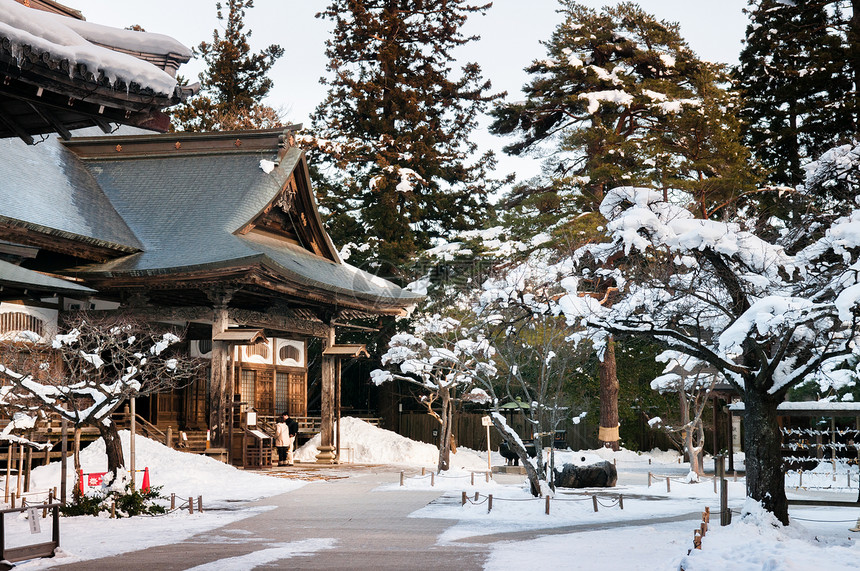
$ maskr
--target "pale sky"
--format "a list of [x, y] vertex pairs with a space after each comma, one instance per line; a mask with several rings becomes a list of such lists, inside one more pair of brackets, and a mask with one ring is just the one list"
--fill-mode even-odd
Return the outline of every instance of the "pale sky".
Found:
[[[285, 53], [270, 73], [275, 85], [266, 103], [286, 111], [286, 121], [309, 124], [309, 115], [324, 97], [326, 89], [317, 82], [325, 73], [324, 43], [328, 36], [329, 22], [314, 18], [315, 14], [326, 7], [328, 0], [256, 0], [246, 17], [246, 27], [252, 30], [251, 45], [255, 51], [276, 42], [285, 48]], [[465, 62], [474, 61], [482, 67], [485, 76], [493, 82], [494, 91], [507, 91], [509, 101], [522, 99], [520, 88], [529, 79], [522, 69], [533, 60], [544, 57], [545, 49], [539, 42], [549, 38], [560, 18], [556, 12], [558, 0], [496, 0], [486, 16], [472, 18], [464, 31], [481, 36], [481, 40], [462, 48], [458, 56]], [[148, 31], [166, 34], [191, 47], [210, 39], [217, 23], [214, 0], [148, 0], [144, 3], [110, 0], [60, 0], [66, 4], [81, 11], [88, 21], [118, 27], [140, 24]], [[661, 19], [679, 22], [683, 36], [696, 53], [704, 60], [736, 63], [747, 21], [741, 10], [747, 5], [746, 0], [642, 0], [639, 6]], [[503, 172], [516, 171], [520, 180], [539, 172], [535, 160], [500, 158]], [[483, 148], [501, 149], [505, 141], [486, 133], [484, 124], [473, 136]], [[194, 82], [203, 65], [193, 61], [180, 68], [180, 72]], [[580, 2], [596, 8], [611, 3], [605, 0], [584, 0]]]

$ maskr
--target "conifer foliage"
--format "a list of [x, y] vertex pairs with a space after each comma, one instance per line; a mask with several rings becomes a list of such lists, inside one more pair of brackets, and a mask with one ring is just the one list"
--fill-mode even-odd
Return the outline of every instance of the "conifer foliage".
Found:
[[177, 108], [173, 113], [173, 124], [177, 130], [200, 131], [264, 128], [281, 126], [278, 111], [262, 103], [274, 84], [267, 74], [284, 52], [282, 47], [273, 44], [257, 53], [252, 53], [248, 41], [253, 32], [245, 29], [244, 18], [247, 9], [253, 8], [253, 0], [229, 0], [224, 7], [221, 2], [216, 2], [217, 18], [224, 26], [223, 37], [217, 28], [213, 32], [212, 42], [201, 42], [194, 52], [196, 57], [200, 57], [207, 63], [207, 69], [199, 75], [201, 90], [197, 96]]
[[477, 146], [468, 138], [485, 106], [499, 96], [490, 94], [490, 82], [483, 79], [480, 67], [472, 62], [455, 71], [453, 49], [477, 38], [463, 36], [461, 29], [469, 16], [483, 14], [492, 4], [477, 6], [462, 0], [332, 0], [327, 9], [316, 16], [334, 22], [333, 34], [327, 42], [328, 76], [321, 81], [329, 86], [328, 94], [311, 119], [318, 154], [311, 162], [318, 165], [317, 186], [335, 243], [357, 242], [372, 245], [362, 254], [398, 266], [418, 250], [431, 246], [431, 238], [479, 226], [487, 211], [487, 193], [495, 188], [486, 175], [493, 162], [491, 153], [470, 162]]
[[522, 186], [511, 198], [517, 204], [557, 205], [557, 220], [596, 209], [607, 190], [624, 184], [649, 184], [662, 188], [683, 188], [692, 192], [704, 217], [717, 216], [736, 196], [754, 188], [748, 160], [749, 154], [739, 143], [739, 126], [732, 116], [736, 103], [724, 87], [729, 79], [722, 67], [698, 59], [682, 38], [677, 24], [658, 20], [629, 1], [597, 11], [570, 0], [563, 0], [561, 12], [564, 18], [546, 44], [548, 56], [527, 68], [533, 79], [524, 87], [526, 101], [496, 107], [491, 131], [518, 138], [504, 149], [511, 154], [551, 157], [545, 166], [546, 177], [538, 184]]
[[746, 123], [745, 140], [768, 172], [771, 184], [795, 186], [803, 182], [803, 166], [834, 144], [845, 141], [855, 130], [853, 114], [856, 110], [848, 45], [840, 10], [828, 10], [828, 2], [810, 1], [787, 2], [775, 0], [750, 0], [750, 22], [736, 77], [739, 89], [745, 101], [742, 116]]

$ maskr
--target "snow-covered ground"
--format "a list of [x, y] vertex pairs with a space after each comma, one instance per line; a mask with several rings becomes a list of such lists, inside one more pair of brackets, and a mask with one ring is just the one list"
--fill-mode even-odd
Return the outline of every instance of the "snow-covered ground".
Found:
[[[674, 570], [750, 569], [789, 570], [823, 567], [832, 570], [855, 569], [860, 558], [859, 533], [849, 532], [860, 516], [860, 507], [791, 507], [792, 524], [785, 529], [752, 504], [745, 505], [743, 480], [729, 482], [730, 506], [736, 514], [729, 527], [719, 527], [719, 498], [709, 477], [697, 483], [688, 481], [686, 464], [680, 464], [674, 452], [593, 451], [557, 452], [556, 463], [586, 464], [605, 459], [615, 463], [620, 474], [617, 488], [587, 491], [599, 493], [598, 512], [594, 513], [592, 498], [578, 490], [560, 491], [550, 501], [550, 515], [545, 514], [546, 500], [531, 498], [523, 478], [505, 475], [486, 482], [481, 471], [487, 468], [486, 452], [461, 449], [452, 458], [453, 470], [433, 478], [432, 487], [443, 495], [410, 516], [448, 519], [452, 523], [437, 541], [450, 547], [466, 541], [492, 542], [486, 570], [539, 565], [562, 566], [566, 569], [626, 569]], [[191, 515], [183, 511], [160, 517], [117, 520], [87, 517], [62, 520], [63, 551], [57, 559], [28, 562], [19, 568], [35, 569], [175, 542], [268, 509], [265, 505], [247, 505], [247, 501], [294, 490], [303, 482], [248, 473], [208, 459], [171, 450], [140, 437], [136, 441], [138, 467], [149, 466], [152, 483], [183, 497], [203, 495], [204, 506], [224, 508]], [[373, 490], [380, 498], [406, 490], [431, 490], [430, 470], [436, 463], [434, 446], [409, 440], [355, 419], [342, 419], [341, 431], [342, 446], [352, 448], [355, 463], [393, 465], [379, 474], [387, 482]], [[712, 511], [711, 525], [700, 550], [691, 551], [694, 530], [706, 505]], [[85, 471], [104, 470], [104, 452], [96, 443], [81, 453]], [[54, 465], [34, 470], [34, 486], [51, 487], [59, 484], [59, 469]], [[311, 459], [316, 451], [312, 442], [297, 451], [297, 459]], [[7, 517], [7, 528], [29, 529], [25, 519]], [[276, 560], [278, 553], [258, 553], [259, 564]], [[249, 556], [242, 560], [252, 569], [255, 559]], [[404, 486], [399, 485], [398, 471], [405, 472]], [[503, 463], [495, 452], [491, 458], [494, 465]], [[493, 494], [493, 509], [488, 512], [488, 495]], [[461, 505], [462, 491], [468, 494], [467, 504]], [[624, 496], [624, 510], [619, 506], [618, 495]], [[501, 533], [517, 533], [497, 538], [487, 537]], [[751, 514], [740, 518], [742, 508]], [[127, 450], [128, 433], [122, 436]], [[671, 478], [668, 492], [665, 478]]]
[[[192, 515], [183, 509], [163, 516], [120, 519], [86, 516], [63, 518], [61, 522], [61, 548], [58, 556], [51, 560], [32, 561], [18, 566], [23, 569], [33, 569], [107, 556], [180, 541], [199, 533], [210, 531], [271, 508], [263, 506], [248, 507], [244, 503], [293, 490], [306, 484], [302, 481], [271, 477], [242, 471], [207, 457], [173, 450], [139, 435], [135, 440], [136, 468], [149, 468], [151, 486], [162, 486], [161, 494], [168, 496], [174, 492], [180, 502], [187, 504], [188, 498], [194, 498], [196, 512]], [[28, 522], [23, 515], [16, 517], [6, 516], [7, 547], [50, 541], [50, 519], [42, 520], [41, 531], [36, 535], [31, 534]], [[103, 441], [99, 440], [81, 450], [81, 465], [85, 473], [106, 471], [106, 459]], [[31, 490], [47, 490], [54, 487], [59, 488], [61, 471], [59, 461], [33, 470]], [[125, 459], [129, 460], [129, 431], [121, 431]], [[70, 490], [75, 479], [71, 459], [68, 464], [68, 485]], [[199, 513], [196, 509], [199, 495], [203, 500], [204, 513]], [[143, 473], [137, 473], [137, 482], [142, 482]]]

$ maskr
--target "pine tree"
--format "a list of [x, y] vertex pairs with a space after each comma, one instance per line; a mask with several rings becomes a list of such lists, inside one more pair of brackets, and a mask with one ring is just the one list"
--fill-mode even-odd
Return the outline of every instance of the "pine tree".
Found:
[[509, 199], [529, 207], [554, 208], [555, 220], [569, 220], [580, 213], [594, 211], [607, 190], [619, 185], [646, 184], [664, 188], [685, 188], [697, 197], [697, 209], [708, 217], [724, 215], [725, 206], [754, 188], [748, 154], [738, 142], [738, 123], [732, 118], [733, 98], [724, 88], [728, 78], [722, 67], [698, 59], [681, 37], [677, 24], [658, 20], [631, 2], [597, 11], [568, 0], [563, 1], [563, 20], [547, 43], [548, 58], [536, 61], [526, 70], [534, 77], [524, 88], [526, 101], [495, 108], [492, 132], [519, 138], [504, 149], [510, 154], [548, 156], [539, 183], [524, 186]]
[[372, 245], [362, 255], [385, 263], [392, 272], [417, 251], [431, 246], [433, 238], [480, 226], [488, 211], [487, 195], [498, 187], [487, 174], [495, 162], [490, 153], [470, 162], [477, 147], [468, 137], [488, 103], [501, 96], [490, 94], [490, 82], [483, 79], [479, 65], [471, 62], [454, 72], [452, 50], [477, 38], [463, 36], [461, 29], [470, 15], [484, 13], [491, 5], [473, 6], [463, 0], [425, 0], [406, 2], [395, 0], [334, 0], [318, 17], [334, 21], [333, 35], [327, 42], [328, 95], [312, 117], [312, 131], [318, 152], [313, 159], [322, 208], [328, 213], [328, 227], [336, 244], [355, 242]]
[[[261, 103], [273, 86], [273, 82], [267, 75], [272, 66], [284, 54], [284, 49], [277, 45], [271, 45], [257, 53], [252, 53], [248, 41], [252, 33], [244, 28], [244, 17], [247, 9], [253, 8], [253, 0], [227, 0], [228, 9], [223, 38], [217, 27], [213, 32], [212, 42], [201, 42], [193, 52], [207, 63], [207, 69], [199, 75], [201, 89], [198, 95], [177, 108], [173, 113], [173, 125], [178, 130], [203, 131], [263, 128], [281, 126], [280, 114], [275, 109]], [[224, 12], [221, 2], [216, 2], [218, 22], [225, 22]]]
[[853, 81], [848, 64], [846, 40], [833, 29], [841, 18], [839, 10], [829, 13], [824, 2], [799, 0], [791, 3], [774, 0], [751, 0], [750, 21], [745, 42], [735, 74], [739, 90], [745, 102], [742, 117], [746, 123], [745, 140], [768, 172], [768, 180], [771, 184], [795, 187], [803, 182], [804, 175], [803, 166], [826, 149], [853, 135], [855, 128], [852, 99]]
[[[705, 218], [725, 216], [744, 193], [754, 191], [754, 178], [746, 149], [739, 142], [739, 124], [731, 116], [736, 103], [724, 87], [728, 78], [722, 67], [699, 60], [681, 37], [677, 24], [660, 21], [630, 2], [596, 11], [569, 0], [564, 0], [561, 12], [564, 18], [546, 44], [549, 58], [535, 62], [526, 70], [534, 77], [525, 88], [525, 102], [496, 106], [491, 131], [519, 138], [505, 148], [508, 153], [546, 156], [542, 178], [516, 188], [507, 203], [515, 206], [520, 232], [543, 230], [536, 225], [552, 228], [558, 241], [569, 245], [599, 239], [603, 225], [599, 215], [581, 216], [596, 211], [606, 192], [617, 186], [640, 185], [660, 187], [666, 196], [673, 188], [691, 192], [694, 208]], [[616, 341], [608, 339], [598, 369], [601, 403], [599, 440], [616, 449], [619, 441], [618, 379], [615, 355]], [[614, 302], [615, 280], [595, 276], [593, 295], [608, 307]]]

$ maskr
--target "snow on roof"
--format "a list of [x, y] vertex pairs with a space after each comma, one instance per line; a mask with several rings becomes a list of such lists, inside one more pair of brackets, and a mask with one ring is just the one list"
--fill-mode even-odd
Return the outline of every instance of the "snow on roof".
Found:
[[24, 46], [47, 52], [53, 57], [70, 61], [70, 75], [79, 64], [83, 64], [97, 76], [100, 71], [113, 83], [120, 79], [128, 84], [134, 82], [159, 94], [172, 95], [177, 85], [176, 79], [155, 65], [128, 54], [118, 52], [103, 46], [110, 46], [125, 50], [155, 53], [175, 53], [180, 56], [190, 58], [191, 52], [183, 45], [168, 36], [112, 28], [26, 7], [12, 0], [0, 0], [0, 35], [10, 40], [13, 53], [20, 61]]
[[[805, 411], [808, 412], [851, 412], [860, 414], [860, 402], [841, 402], [819, 401], [803, 401], [799, 402], [784, 402], [779, 404], [777, 408], [778, 412], [793, 412], [797, 413]], [[732, 403], [729, 407], [732, 412], [745, 411], [744, 402]]]

